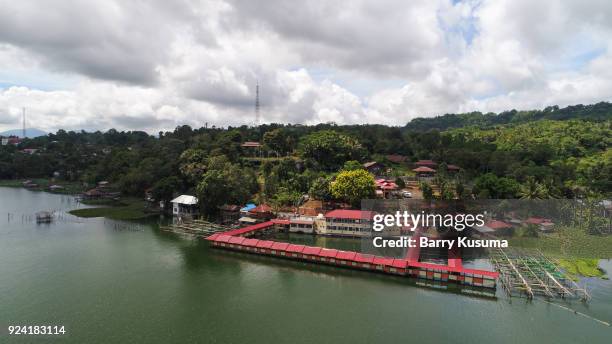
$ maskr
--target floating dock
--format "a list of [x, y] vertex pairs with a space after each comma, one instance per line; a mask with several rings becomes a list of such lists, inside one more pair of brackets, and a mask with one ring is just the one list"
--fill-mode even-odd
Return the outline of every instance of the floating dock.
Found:
[[273, 230], [276, 224], [274, 220], [238, 229], [212, 234], [206, 238], [214, 247], [235, 250], [250, 253], [308, 262], [369, 271], [436, 281], [456, 283], [462, 285], [486, 288], [495, 288], [499, 272], [464, 268], [460, 258], [456, 252], [449, 253], [449, 261], [447, 265], [419, 262], [419, 248], [410, 249], [405, 258], [397, 258], [377, 256], [355, 252], [286, 243], [252, 238], [256, 234]]

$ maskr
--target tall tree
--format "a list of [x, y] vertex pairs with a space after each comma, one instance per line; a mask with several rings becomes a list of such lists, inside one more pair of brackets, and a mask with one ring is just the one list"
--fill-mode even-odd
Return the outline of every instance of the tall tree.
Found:
[[366, 199], [374, 197], [375, 193], [375, 181], [373, 176], [368, 172], [364, 170], [354, 170], [350, 171], [344, 171], [338, 174], [335, 180], [330, 185], [331, 194], [336, 198], [347, 202], [356, 207], [359, 205], [362, 199]]

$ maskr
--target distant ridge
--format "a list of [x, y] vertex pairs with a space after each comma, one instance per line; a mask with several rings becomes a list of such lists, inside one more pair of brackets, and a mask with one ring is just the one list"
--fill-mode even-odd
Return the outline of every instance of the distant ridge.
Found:
[[603, 121], [612, 119], [612, 103], [605, 102], [601, 102], [590, 105], [574, 105], [561, 108], [557, 106], [550, 106], [542, 110], [519, 111], [515, 110], [505, 111], [498, 114], [494, 113], [490, 113], [484, 114], [480, 112], [476, 112], [457, 114], [446, 114], [442, 116], [423, 118], [415, 118], [405, 125], [404, 129], [413, 131], [442, 130], [472, 126], [484, 128], [496, 125], [511, 124], [516, 124], [541, 120], [572, 120]]
[[[48, 133], [38, 129], [34, 128], [27, 128], [26, 131], [26, 136], [29, 138], [33, 138], [41, 136], [45, 136], [49, 134]], [[22, 135], [22, 129], [12, 129], [14, 130], [9, 130], [2, 132], [0, 132], [0, 136], [16, 136], [21, 137]]]

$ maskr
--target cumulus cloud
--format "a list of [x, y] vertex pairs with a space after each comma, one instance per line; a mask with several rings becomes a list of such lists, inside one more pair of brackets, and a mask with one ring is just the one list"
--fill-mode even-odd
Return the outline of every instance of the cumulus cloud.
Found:
[[27, 108], [30, 122], [44, 130], [69, 129], [104, 130], [110, 128], [155, 131], [172, 129], [179, 124], [228, 126], [254, 123], [255, 86], [259, 83], [262, 121], [267, 122], [302, 123], [381, 123], [401, 125], [415, 117], [465, 111], [499, 111], [612, 100], [612, 23], [612, 3], [604, 0], [581, 1], [473, 0], [361, 1], [296, 1], [197, 0], [132, 2], [52, 0], [42, 9], [38, 2], [0, 0], [0, 129], [13, 128], [19, 121], [22, 106]]

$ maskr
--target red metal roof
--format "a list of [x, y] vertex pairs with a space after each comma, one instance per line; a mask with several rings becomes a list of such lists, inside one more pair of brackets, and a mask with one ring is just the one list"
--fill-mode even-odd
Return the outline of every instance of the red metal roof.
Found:
[[228, 242], [231, 238], [232, 236], [226, 234], [222, 234], [218, 236], [216, 240], [218, 242]]
[[241, 245], [246, 246], [255, 247], [259, 241], [258, 239], [245, 239], [241, 244]]
[[228, 242], [231, 244], [240, 244], [246, 239], [242, 237], [238, 237], [234, 236], [233, 238], [232, 236]]
[[[475, 269], [464, 269], [461, 264], [461, 259], [456, 252], [449, 252], [449, 258], [448, 265], [443, 265], [418, 262], [419, 251], [419, 247], [410, 249], [407, 255], [407, 259], [411, 258], [415, 260], [398, 259], [376, 256], [349, 251], [340, 251], [333, 249], [323, 249], [319, 247], [306, 246], [265, 240], [252, 239], [236, 236], [246, 233], [267, 228], [273, 225], [273, 221], [266, 222], [222, 233], [215, 233], [205, 239], [218, 242], [229, 242], [229, 243], [261, 248], [271, 248], [288, 252], [301, 252], [302, 254], [319, 256], [363, 263], [371, 263], [399, 268], [413, 267], [436, 270], [446, 272], [454, 272], [477, 275], [490, 278], [497, 278], [499, 273], [490, 271]], [[336, 210], [329, 213], [338, 212], [348, 212], [351, 214], [360, 213], [373, 213], [356, 210]], [[414, 237], [417, 238], [420, 234], [418, 230]]]
[[319, 256], [331, 258], [335, 258], [337, 256], [338, 252], [338, 250], [334, 249], [328, 249], [324, 248], [320, 250]]
[[211, 235], [206, 238], [206, 240], [213, 241], [215, 241], [219, 235], [222, 235], [219, 233], [215, 233]]
[[289, 245], [288, 243], [282, 242], [274, 242], [274, 243], [271, 248], [271, 249], [278, 250], [282, 250], [282, 251], [286, 250]]
[[447, 263], [449, 267], [454, 268], [462, 268], [462, 259], [458, 258], [449, 258]]
[[318, 255], [322, 248], [318, 247], [305, 246], [303, 250], [302, 249], [302, 254], [313, 255]]
[[275, 243], [272, 241], [264, 240], [260, 240], [257, 244], [256, 247], [261, 248], [269, 248]]
[[502, 221], [494, 220], [493, 220], [486, 223], [485, 226], [490, 228], [493, 229], [511, 228], [512, 226], [509, 224]]
[[354, 219], [372, 219], [374, 216], [374, 212], [370, 211], [352, 210], [341, 209], [337, 209], [329, 212], [325, 214], [325, 218], [331, 218]]
[[436, 170], [428, 167], [426, 166], [421, 166], [419, 167], [414, 169], [411, 171], [418, 172], [436, 172]]
[[406, 161], [408, 157], [401, 155], [396, 154], [386, 155], [387, 160], [388, 160], [395, 163], [401, 163]]
[[266, 204], [262, 204], [250, 210], [249, 209], [249, 213], [254, 213], [252, 214], [261, 213], [267, 213], [272, 212], [273, 209], [268, 205]]
[[389, 180], [383, 179], [377, 179], [375, 182], [377, 187], [381, 189], [388, 190], [393, 190], [398, 188], [398, 185], [394, 182]]
[[367, 263], [372, 263], [374, 259], [374, 257], [373, 255], [365, 254], [366, 255], [358, 253], [355, 256], [354, 260], [358, 262]]
[[378, 265], [384, 265], [391, 266], [393, 262], [394, 259], [392, 258], [379, 256], [375, 256], [373, 260], [373, 264]]
[[281, 224], [286, 225], [290, 224], [290, 220], [288, 219], [280, 219], [276, 218], [278, 219], [272, 219], [271, 222], [275, 224]]
[[305, 247], [304, 245], [297, 245], [291, 244], [287, 247], [286, 251], [289, 252], [297, 253], [301, 253]]
[[271, 221], [266, 221], [268, 222], [265, 222], [249, 226], [238, 229], [227, 231], [222, 234], [234, 236], [239, 235], [240, 235], [259, 230], [267, 228], [272, 226], [275, 224]]
[[407, 261], [402, 259], [394, 259], [391, 266], [395, 267], [396, 268], [406, 268], [407, 264]]
[[460, 167], [452, 164], [448, 164], [450, 165], [447, 165], [447, 169], [450, 170], [460, 170]]
[[336, 256], [337, 259], [346, 260], [353, 260], [356, 254], [356, 252], [348, 251], [339, 251]]
[[526, 220], [523, 222], [530, 224], [540, 224], [546, 222], [550, 222], [550, 219], [541, 218], [537, 217], [531, 217]]
[[432, 160], [420, 160], [416, 162], [417, 167], [418, 166], [435, 166], [438, 164]]

